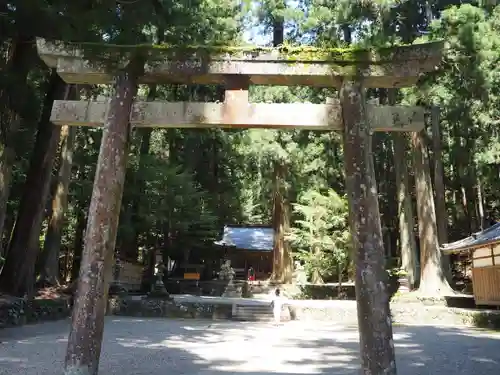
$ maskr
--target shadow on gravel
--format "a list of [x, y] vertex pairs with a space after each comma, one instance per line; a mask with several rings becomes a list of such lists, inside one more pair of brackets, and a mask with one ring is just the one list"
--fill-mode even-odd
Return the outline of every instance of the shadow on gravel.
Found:
[[38, 337], [46, 335], [60, 334], [67, 335], [68, 330], [69, 328], [70, 320], [68, 317], [67, 319], [36, 324], [29, 324], [17, 327], [12, 327], [0, 329], [0, 342], [1, 342], [7, 339], [11, 340], [14, 339], [20, 340], [24, 339], [28, 339], [32, 337]]
[[[206, 375], [242, 373], [246, 375], [301, 374], [358, 375], [359, 355], [358, 333], [356, 327], [343, 327], [331, 324], [291, 322], [278, 328], [266, 323], [211, 322], [207, 321], [117, 318], [109, 318], [106, 323], [103, 351], [101, 357], [100, 374], [107, 375], [180, 375], [201, 374]], [[472, 374], [497, 375], [500, 364], [500, 334], [470, 330], [424, 326], [397, 326], [394, 335], [396, 347], [398, 373], [406, 375], [467, 375]], [[57, 322], [0, 332], [0, 374], [51, 375], [60, 373], [66, 347], [67, 322]]]

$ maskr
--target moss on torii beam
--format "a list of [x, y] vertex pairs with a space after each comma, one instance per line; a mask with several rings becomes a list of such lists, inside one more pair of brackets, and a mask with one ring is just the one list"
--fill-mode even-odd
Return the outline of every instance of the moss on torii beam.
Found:
[[133, 57], [143, 59], [145, 63], [145, 72], [139, 79], [139, 83], [223, 84], [227, 76], [238, 75], [249, 76], [251, 84], [264, 85], [301, 85], [319, 87], [340, 87], [343, 77], [363, 77], [365, 87], [378, 87], [383, 88], [412, 86], [420, 75], [434, 70], [441, 60], [443, 43], [437, 42], [377, 49], [324, 49], [309, 47], [256, 48], [250, 47], [197, 46], [191, 47], [143, 45], [118, 45], [91, 43], [48, 42], [43, 39], [37, 39], [37, 47], [39, 55], [49, 67], [56, 68], [61, 77], [68, 83], [104, 84], [111, 82], [114, 70], [126, 66]]

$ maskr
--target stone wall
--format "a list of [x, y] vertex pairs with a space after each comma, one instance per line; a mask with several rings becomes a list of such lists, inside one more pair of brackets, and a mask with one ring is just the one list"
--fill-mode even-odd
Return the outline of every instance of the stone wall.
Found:
[[171, 300], [148, 298], [143, 298], [139, 299], [114, 297], [109, 300], [107, 314], [112, 315], [142, 317], [186, 318], [203, 319], [231, 319], [232, 305], [189, 303], [181, 303]]
[[[218, 304], [183, 302], [176, 302], [172, 300], [147, 298], [120, 297], [116, 296], [109, 299], [107, 315], [142, 317], [220, 320], [237, 319], [233, 314], [233, 306], [226, 304]], [[414, 324], [418, 325], [429, 324], [453, 324], [457, 326], [467, 326], [500, 329], [500, 311], [452, 308], [441, 306], [428, 306], [418, 303], [409, 303], [405, 304], [391, 304], [392, 319], [395, 324]], [[0, 305], [0, 328], [67, 318], [71, 315], [70, 305], [68, 299], [47, 300], [49, 299], [35, 300], [29, 303], [21, 299], [2, 299]], [[283, 316], [285, 320], [324, 321], [346, 325], [357, 325], [357, 318], [356, 303], [352, 301], [338, 301], [334, 307], [319, 307], [296, 306], [286, 309]]]
[[8, 298], [2, 297], [0, 300], [0, 328], [23, 325], [24, 324], [46, 321], [62, 319], [69, 317], [71, 313], [71, 308], [69, 298], [49, 299], [38, 299], [28, 302], [23, 299], [15, 298]]

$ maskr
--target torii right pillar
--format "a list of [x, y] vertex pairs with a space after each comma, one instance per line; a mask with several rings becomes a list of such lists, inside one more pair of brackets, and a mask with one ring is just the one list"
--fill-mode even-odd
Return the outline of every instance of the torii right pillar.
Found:
[[[366, 113], [365, 83], [369, 82], [367, 87], [382, 87], [387, 88], [409, 86], [415, 83], [421, 73], [433, 70], [430, 66], [425, 47], [421, 50], [414, 45], [413, 60], [405, 62], [395, 58], [392, 65], [388, 58], [385, 72], [389, 81], [373, 83], [369, 81], [373, 71], [358, 66], [356, 75], [343, 77], [339, 94], [344, 125], [344, 159], [349, 210], [349, 221], [355, 261], [355, 281], [362, 370], [362, 375], [397, 375], [389, 299], [384, 246], [380, 220], [377, 187], [373, 162], [372, 145], [373, 129], [370, 125], [374, 120]], [[420, 58], [415, 55], [421, 53]], [[398, 123], [397, 118], [392, 119]]]
[[363, 375], [396, 375], [396, 368], [389, 302], [389, 294], [387, 290], [387, 275], [385, 269], [385, 254], [380, 220], [377, 187], [373, 164], [371, 131], [366, 113], [363, 80], [356, 81], [345, 79], [342, 84], [340, 94], [344, 124], [344, 159], [349, 208], [349, 218], [356, 269], [355, 280], [361, 356]]

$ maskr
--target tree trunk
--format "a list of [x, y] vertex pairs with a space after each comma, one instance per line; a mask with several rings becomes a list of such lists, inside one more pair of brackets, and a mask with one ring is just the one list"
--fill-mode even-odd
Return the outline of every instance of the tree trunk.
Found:
[[77, 280], [81, 263], [81, 260], [83, 252], [85, 231], [87, 220], [84, 209], [80, 205], [81, 203], [77, 205], [77, 222], [75, 230], [75, 236], [73, 244], [73, 253], [71, 269], [71, 282]]
[[[274, 242], [273, 255], [273, 268], [272, 279], [279, 282], [291, 282], [293, 275], [293, 261], [288, 242], [284, 239], [289, 227], [289, 220], [290, 212], [288, 200], [288, 192], [285, 186], [286, 168], [280, 161], [275, 161], [273, 174], [274, 182], [273, 213]], [[284, 21], [283, 17], [276, 17], [272, 16], [273, 36], [273, 46], [278, 47], [284, 43]], [[281, 1], [276, 4], [276, 8], [282, 10], [286, 8], [285, 2]]]
[[137, 77], [142, 66], [133, 61], [125, 71], [119, 72], [115, 78], [114, 92], [110, 102], [106, 121], [104, 126], [89, 212], [79, 276], [77, 292], [73, 310], [71, 328], [65, 360], [64, 375], [97, 375], [100, 357], [108, 288], [111, 275], [118, 223], [125, 177], [129, 138], [129, 121], [132, 104], [137, 91]]
[[[291, 213], [289, 198], [285, 198], [284, 202], [283, 219], [283, 230], [281, 234], [283, 239], [284, 258], [283, 261], [283, 281], [288, 284], [292, 283], [293, 279], [293, 256], [290, 245], [289, 241], [287, 241], [285, 237], [290, 230], [290, 211]], [[289, 194], [287, 190], [285, 190], [287, 195]]]
[[71, 171], [73, 163], [73, 149], [76, 132], [76, 127], [66, 125], [61, 128], [61, 161], [55, 194], [52, 200], [52, 212], [49, 221], [41, 261], [40, 280], [51, 285], [55, 285], [59, 283], [59, 259], [63, 226], [68, 202], [68, 193], [71, 177]]
[[[415, 224], [408, 172], [408, 165], [407, 150], [408, 140], [405, 134], [394, 132], [393, 134], [394, 154], [393, 152], [396, 183], [396, 192], [398, 199], [398, 218], [401, 255], [401, 264], [406, 273], [410, 288], [413, 289], [419, 280], [418, 253], [414, 233], [414, 228]], [[388, 105], [396, 105], [396, 90], [391, 88], [388, 92]]]
[[387, 274], [385, 270], [385, 261], [376, 184], [372, 154], [372, 142], [365, 109], [365, 93], [361, 82], [344, 81], [340, 93], [344, 123], [344, 159], [346, 175], [346, 183], [349, 207], [349, 218], [356, 264], [356, 275], [355, 279], [362, 368], [362, 373], [366, 375], [397, 375], [387, 285]]
[[414, 158], [414, 164], [417, 204], [417, 210], [420, 244], [420, 257], [421, 277], [419, 291], [422, 295], [429, 296], [442, 296], [453, 292], [447, 280], [442, 268], [441, 259], [441, 253], [438, 241], [437, 227], [429, 164], [428, 152], [424, 142], [424, 134], [420, 133], [412, 133], [412, 139]]
[[460, 205], [457, 197], [458, 191], [456, 187], [458, 186], [456, 182], [457, 170], [457, 161], [454, 155], [456, 154], [454, 144], [454, 127], [450, 126], [447, 130], [447, 134], [446, 138], [447, 142], [447, 147], [449, 151], [449, 160], [448, 164], [449, 172], [449, 182], [451, 193], [450, 211], [451, 217], [451, 221], [453, 224], [453, 228], [454, 230], [458, 229], [460, 231], [459, 227], [460, 219]]
[[145, 187], [145, 182], [142, 173], [144, 173], [147, 157], [150, 151], [151, 137], [153, 129], [137, 129], [140, 133], [141, 137], [139, 155], [138, 177], [135, 189], [140, 194], [136, 194], [131, 209], [131, 219], [134, 227], [133, 229], [133, 236], [130, 243], [127, 247], [127, 256], [131, 259], [137, 260], [139, 255], [139, 237], [141, 233], [141, 229], [144, 229], [143, 221], [141, 217], [141, 211], [142, 193]]
[[482, 183], [481, 179], [478, 175], [477, 178], [477, 191], [478, 211], [478, 215], [481, 225], [481, 230], [485, 230], [489, 226], [487, 222], [486, 223], [486, 218], [484, 210], [483, 191]]
[[279, 161], [275, 162], [273, 176], [274, 182], [273, 205], [273, 227], [274, 231], [273, 252], [273, 267], [272, 280], [279, 282], [290, 282], [293, 274], [292, 259], [289, 243], [285, 240], [285, 236], [289, 228], [289, 206], [286, 198], [287, 194], [284, 181], [285, 167]]
[[442, 159], [442, 151], [440, 127], [440, 115], [438, 107], [433, 107], [431, 111], [432, 135], [434, 162], [434, 179], [436, 203], [436, 213], [438, 237], [440, 246], [448, 242], [448, 217], [446, 208], [444, 178], [444, 171]]
[[[444, 178], [444, 171], [442, 157], [442, 147], [440, 125], [440, 112], [439, 108], [434, 106], [431, 110], [432, 140], [433, 144], [434, 166], [435, 207], [436, 211], [436, 217], [438, 236], [439, 246], [448, 243], [448, 215], [446, 205]], [[443, 271], [448, 281], [451, 282], [452, 278], [449, 255], [442, 254], [442, 258], [441, 260]]]
[[[132, 226], [131, 231], [133, 231], [131, 238], [128, 239], [130, 243], [125, 244], [125, 254], [126, 258], [137, 260], [139, 255], [138, 251], [140, 230], [142, 229], [140, 211], [142, 196], [146, 181], [144, 181], [143, 174], [146, 167], [147, 156], [149, 154], [151, 142], [152, 128], [145, 128], [143, 129], [137, 129], [141, 137], [139, 152], [139, 165], [137, 171], [137, 178], [134, 190], [138, 192], [138, 194], [134, 194], [134, 198], [130, 210], [131, 210], [130, 217]], [[157, 91], [156, 85], [151, 85], [148, 92], [147, 101], [153, 101], [156, 99]]]
[[[318, 268], [316, 267], [315, 267], [312, 273], [311, 278], [311, 283], [316, 284], [323, 284], [324, 282], [322, 278]], [[321, 255], [321, 251], [319, 247], [315, 247], [313, 250], [313, 254], [317, 257], [319, 257]]]
[[18, 212], [18, 216], [14, 227], [4, 268], [0, 276], [0, 288], [8, 294], [21, 297], [25, 295], [30, 296], [34, 285], [35, 267], [39, 245], [40, 231], [49, 192], [51, 175], [60, 135], [60, 127], [53, 125], [50, 121], [50, 116], [54, 100], [63, 97], [67, 86], [53, 69], [50, 78], [49, 87], [45, 99], [34, 148], [26, 181]]
[[476, 195], [474, 191], [474, 184], [476, 183], [474, 162], [473, 157], [473, 153], [475, 149], [475, 143], [473, 131], [469, 129], [474, 127], [470, 114], [463, 113], [463, 122], [459, 125], [455, 126], [454, 133], [454, 142], [455, 146], [452, 155], [455, 157], [457, 166], [455, 179], [456, 189], [461, 193], [461, 203], [463, 210], [462, 222], [466, 227], [462, 228], [471, 234], [477, 231], [480, 226], [478, 220], [476, 213]]
[[396, 179], [398, 203], [399, 231], [400, 237], [401, 259], [402, 268], [405, 270], [411, 289], [419, 281], [418, 267], [418, 256], [414, 232], [414, 218], [411, 197], [409, 188], [408, 167], [406, 153], [407, 139], [405, 135], [400, 133], [393, 132], [394, 148], [394, 160], [396, 175]]
[[324, 282], [319, 272], [319, 271], [320, 270], [314, 269], [311, 276], [311, 283], [314, 284], [323, 284]]
[[474, 157], [475, 143], [474, 137], [478, 137], [471, 131], [467, 130], [464, 151], [466, 151], [467, 159], [464, 174], [462, 181], [464, 190], [464, 197], [466, 202], [469, 222], [470, 222], [471, 233], [478, 231], [481, 225], [477, 211], [477, 195], [475, 191], [475, 186], [477, 179]]
[[14, 40], [11, 44], [8, 58], [4, 70], [10, 72], [9, 74], [14, 84], [9, 88], [0, 91], [0, 101], [6, 104], [6, 107], [0, 111], [1, 124], [0, 167], [0, 255], [6, 254], [3, 238], [5, 221], [7, 216], [7, 205], [10, 192], [12, 173], [12, 168], [16, 158], [15, 143], [15, 139], [21, 123], [21, 110], [20, 105], [27, 99], [23, 94], [24, 90], [22, 88], [26, 86], [26, 80], [34, 59], [33, 53], [33, 46], [30, 40]]

